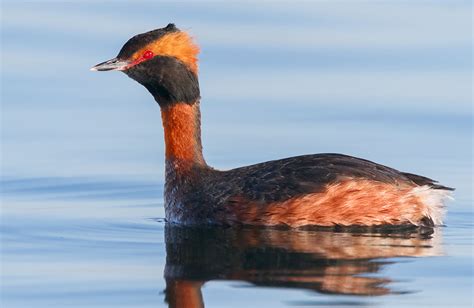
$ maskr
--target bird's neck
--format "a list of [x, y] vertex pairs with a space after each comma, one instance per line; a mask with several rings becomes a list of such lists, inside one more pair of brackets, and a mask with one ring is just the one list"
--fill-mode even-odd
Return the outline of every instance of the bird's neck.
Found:
[[179, 280], [173, 281], [167, 281], [166, 286], [166, 298], [169, 304], [169, 307], [177, 307], [175, 308], [185, 307], [200, 308], [204, 306], [203, 298], [201, 288], [204, 283], [199, 281]]
[[180, 173], [184, 173], [196, 167], [206, 166], [202, 151], [201, 137], [200, 118], [200, 110], [199, 101], [193, 104], [181, 103], [176, 103], [162, 107], [161, 111], [164, 130], [166, 166], [171, 168]]

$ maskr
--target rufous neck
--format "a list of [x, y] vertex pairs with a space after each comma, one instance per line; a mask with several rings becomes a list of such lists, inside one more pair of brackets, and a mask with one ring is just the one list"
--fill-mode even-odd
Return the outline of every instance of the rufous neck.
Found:
[[198, 165], [202, 166], [206, 165], [202, 152], [200, 118], [200, 110], [199, 101], [193, 104], [181, 103], [175, 103], [161, 108], [161, 112], [164, 130], [165, 146], [165, 155], [167, 163], [171, 163], [185, 169]]
[[200, 308], [204, 307], [203, 297], [202, 295], [201, 288], [203, 284], [202, 282], [198, 281], [174, 280], [176, 281], [167, 281], [166, 290], [166, 298], [170, 308]]

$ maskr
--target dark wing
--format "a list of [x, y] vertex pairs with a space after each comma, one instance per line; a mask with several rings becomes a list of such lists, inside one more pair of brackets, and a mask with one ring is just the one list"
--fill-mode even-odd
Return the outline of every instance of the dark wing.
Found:
[[323, 191], [328, 184], [334, 183], [348, 178], [365, 179], [397, 185], [403, 184], [420, 185], [428, 185], [436, 189], [452, 189], [437, 184], [431, 179], [403, 172], [366, 160], [339, 154], [317, 154], [300, 156], [267, 162], [226, 171], [221, 173], [220, 183], [216, 183], [214, 191], [221, 191], [222, 197], [231, 196], [262, 202], [283, 201], [299, 195]]
[[427, 185], [434, 189], [448, 190], [452, 191], [456, 190], [454, 188], [448, 187], [438, 184], [437, 185], [438, 182], [429, 178], [421, 176], [414, 174], [403, 172], [400, 173], [402, 174], [416, 184], [420, 186]]

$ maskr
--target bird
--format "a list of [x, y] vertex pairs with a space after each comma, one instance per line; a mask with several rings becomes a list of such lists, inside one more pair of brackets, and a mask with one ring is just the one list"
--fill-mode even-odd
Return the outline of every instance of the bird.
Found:
[[329, 153], [298, 156], [265, 162], [224, 171], [213, 168], [206, 163], [202, 150], [201, 135], [200, 90], [198, 76], [198, 56], [200, 49], [191, 35], [170, 23], [165, 27], [135, 35], [125, 43], [115, 58], [93, 66], [91, 71], [121, 71], [145, 87], [159, 104], [164, 132], [165, 152], [165, 173], [164, 196], [165, 218], [167, 223], [182, 225], [211, 225], [303, 228], [308, 227], [335, 228], [400, 226], [431, 227], [442, 225], [445, 212], [445, 203], [454, 189], [441, 185], [436, 181], [426, 177], [397, 170], [371, 161], [342, 154]]

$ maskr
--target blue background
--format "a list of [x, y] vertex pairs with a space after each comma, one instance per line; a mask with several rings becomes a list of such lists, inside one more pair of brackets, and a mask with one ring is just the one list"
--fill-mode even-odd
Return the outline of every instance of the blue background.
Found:
[[[222, 169], [305, 153], [337, 152], [365, 158], [402, 170], [434, 178], [446, 185], [456, 187], [455, 202], [450, 202], [444, 245], [446, 256], [388, 268], [387, 273], [422, 291], [414, 295], [378, 298], [371, 303], [396, 306], [409, 303], [469, 306], [472, 302], [472, 11], [471, 1], [371, 1], [255, 2], [59, 1], [2, 1], [1, 127], [2, 131], [2, 300], [8, 307], [71, 306], [153, 306], [164, 303], [162, 274], [164, 263], [163, 224], [149, 219], [164, 217], [162, 194], [164, 163], [163, 134], [158, 106], [144, 88], [121, 73], [95, 73], [88, 71], [91, 66], [115, 56], [128, 37], [174, 22], [178, 27], [191, 33], [201, 47], [200, 70], [204, 153], [209, 164]], [[235, 288], [232, 282], [210, 282], [205, 291], [206, 303], [211, 307], [251, 305], [284, 305], [287, 301], [315, 296], [302, 292], [271, 289]], [[321, 295], [324, 300], [333, 301], [336, 297]]]

